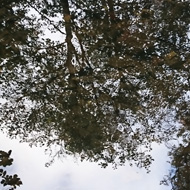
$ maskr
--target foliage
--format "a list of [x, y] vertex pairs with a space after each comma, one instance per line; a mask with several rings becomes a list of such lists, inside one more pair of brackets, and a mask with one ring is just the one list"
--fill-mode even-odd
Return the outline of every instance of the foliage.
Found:
[[172, 156], [171, 163], [172, 168], [169, 173], [169, 174], [165, 176], [161, 183], [167, 185], [171, 184], [172, 190], [188, 190], [190, 187], [189, 167], [190, 167], [189, 161], [190, 155], [190, 146], [189, 144], [185, 146], [181, 144], [179, 145], [181, 146], [173, 148], [173, 151], [170, 152], [171, 158]]
[[172, 188], [172, 190], [188, 190], [190, 187], [190, 138], [190, 132], [189, 134], [190, 127], [189, 122], [190, 116], [189, 111], [186, 111], [181, 118], [181, 122], [184, 126], [179, 130], [177, 135], [179, 139], [179, 143], [170, 147], [170, 151], [169, 153], [171, 168], [169, 172], [164, 178], [161, 182], [162, 184], [166, 185], [170, 185]]
[[20, 179], [17, 174], [11, 175], [7, 174], [7, 172], [5, 168], [6, 167], [12, 165], [13, 160], [14, 159], [10, 158], [10, 155], [12, 151], [10, 150], [7, 152], [0, 150], [0, 166], [4, 168], [0, 168], [0, 176], [1, 180], [0, 183], [4, 186], [8, 186], [10, 187], [9, 190], [13, 190], [17, 188], [15, 187], [22, 185], [22, 183]]

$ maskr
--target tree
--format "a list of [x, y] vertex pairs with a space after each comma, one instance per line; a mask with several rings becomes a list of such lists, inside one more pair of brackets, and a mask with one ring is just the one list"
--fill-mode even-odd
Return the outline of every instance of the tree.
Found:
[[171, 164], [172, 168], [169, 173], [169, 174], [165, 176], [161, 183], [165, 185], [169, 185], [170, 184], [172, 188], [172, 190], [188, 190], [190, 186], [190, 181], [189, 172], [190, 166], [189, 164], [190, 148], [189, 144], [185, 146], [181, 144], [179, 147], [173, 147], [172, 151], [170, 152], [171, 160]]
[[[39, 1], [35, 2], [28, 0], [21, 3], [10, 3], [10, 6], [24, 13], [18, 16], [18, 23], [27, 31], [23, 39], [12, 39], [14, 43], [20, 40], [18, 47], [19, 55], [13, 52], [1, 57], [2, 61], [1, 66], [2, 70], [0, 75], [2, 93], [1, 97], [6, 100], [1, 106], [1, 124], [7, 131], [11, 137], [19, 137], [24, 141], [49, 146], [56, 144], [61, 148], [57, 154], [72, 154], [84, 159], [98, 162], [104, 167], [111, 163], [115, 166], [124, 164], [127, 160], [135, 163], [140, 167], [148, 168], [153, 159], [149, 154], [152, 142], [166, 142], [172, 138], [178, 130], [175, 123], [187, 107], [189, 100], [185, 98], [189, 87], [189, 38], [187, 34], [189, 27], [190, 10], [188, 1], [174, 0], [176, 1], [164, 0], [158, 3], [151, 1], [119, 1], [107, 0], [89, 1], [79, 0]], [[44, 34], [47, 30], [60, 35], [60, 39], [52, 39]], [[2, 30], [5, 31], [4, 20], [2, 20]], [[35, 12], [35, 16], [30, 14], [31, 10]], [[19, 31], [19, 27], [15, 26], [14, 30]], [[2, 48], [9, 52], [6, 47]]]
[[190, 187], [190, 171], [189, 173], [190, 165], [190, 138], [189, 132], [190, 128], [190, 125], [189, 120], [190, 122], [190, 117], [189, 110], [185, 110], [187, 111], [181, 115], [180, 119], [183, 126], [178, 132], [177, 136], [180, 140], [179, 143], [169, 147], [170, 149], [169, 153], [171, 168], [169, 172], [164, 178], [161, 182], [161, 184], [167, 185], [171, 185], [172, 189], [173, 190], [188, 190]]
[[4, 186], [8, 186], [10, 187], [9, 190], [12, 190], [17, 188], [15, 187], [22, 185], [22, 181], [19, 179], [17, 174], [11, 175], [7, 174], [6, 168], [5, 170], [4, 168], [11, 165], [12, 165], [13, 160], [14, 159], [10, 158], [10, 155], [12, 151], [10, 150], [7, 152], [0, 150], [0, 179], [1, 179], [0, 183]]

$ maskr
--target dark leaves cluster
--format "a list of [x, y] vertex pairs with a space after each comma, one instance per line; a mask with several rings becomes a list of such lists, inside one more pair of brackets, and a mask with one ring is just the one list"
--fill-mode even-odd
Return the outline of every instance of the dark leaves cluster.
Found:
[[172, 187], [172, 190], [188, 190], [190, 187], [190, 164], [190, 144], [184, 145], [181, 144], [177, 147], [174, 146], [170, 152], [171, 162], [171, 168], [168, 175], [161, 181], [162, 184], [169, 185]]
[[13, 165], [12, 164], [13, 160], [14, 159], [10, 158], [11, 150], [10, 150], [7, 152], [0, 150], [0, 168], [1, 166], [0, 171], [0, 182], [3, 186], [7, 186], [11, 187], [8, 189], [11, 190], [18, 188], [16, 187], [22, 185], [22, 181], [21, 180], [18, 176], [17, 174], [11, 175], [7, 174], [7, 172], [5, 168], [5, 167]]

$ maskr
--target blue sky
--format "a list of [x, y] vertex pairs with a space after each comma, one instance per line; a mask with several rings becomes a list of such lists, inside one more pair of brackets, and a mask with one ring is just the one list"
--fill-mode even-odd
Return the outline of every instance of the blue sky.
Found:
[[103, 169], [95, 163], [81, 162], [77, 161], [70, 157], [65, 158], [61, 160], [57, 160], [49, 168], [45, 167], [45, 163], [49, 160], [49, 156], [44, 154], [44, 148], [37, 148], [35, 147], [31, 148], [25, 143], [20, 143], [16, 140], [12, 140], [8, 139], [4, 134], [0, 134], [0, 149], [7, 151], [11, 149], [13, 150], [12, 155], [14, 159], [14, 165], [8, 169], [10, 172], [17, 173], [21, 178], [24, 184], [18, 190], [140, 190], [169, 190], [170, 188], [158, 184], [163, 177], [167, 173], [169, 166], [166, 161], [167, 161], [167, 149], [162, 146], [154, 145], [152, 154], [155, 160], [151, 167], [151, 173], [147, 174], [144, 169], [140, 169], [133, 167], [127, 166], [120, 167], [116, 170], [114, 170], [110, 167]]

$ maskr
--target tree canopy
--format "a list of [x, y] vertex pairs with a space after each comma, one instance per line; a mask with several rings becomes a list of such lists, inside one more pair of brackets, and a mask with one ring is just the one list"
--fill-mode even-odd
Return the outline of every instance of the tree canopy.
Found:
[[[0, 6], [0, 68], [1, 107], [0, 114], [1, 129], [7, 132], [11, 137], [15, 137], [33, 144], [38, 144], [47, 146], [56, 145], [60, 148], [56, 155], [72, 154], [84, 159], [100, 163], [104, 168], [110, 163], [115, 166], [122, 165], [127, 161], [133, 162], [140, 167], [148, 168], [153, 159], [150, 154], [152, 142], [167, 142], [175, 137], [184, 127], [182, 120], [187, 121], [186, 116], [189, 109], [189, 91], [190, 45], [189, 41], [190, 5], [188, 1], [182, 0], [140, 1], [104, 0], [83, 0], [33, 1], [29, 0], [13, 1], [1, 0]], [[185, 134], [189, 130], [184, 130], [181, 135]]]

